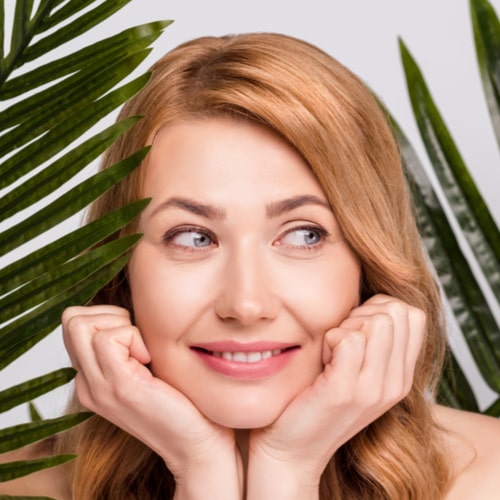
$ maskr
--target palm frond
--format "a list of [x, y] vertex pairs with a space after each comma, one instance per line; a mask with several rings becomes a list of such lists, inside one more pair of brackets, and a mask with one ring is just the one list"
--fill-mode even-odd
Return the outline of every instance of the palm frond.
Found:
[[[171, 21], [158, 21], [130, 28], [70, 53], [67, 43], [107, 19], [127, 4], [129, 0], [16, 0], [12, 23], [12, 34], [7, 51], [4, 55], [5, 19], [2, 0], [0, 3], [0, 98], [5, 104], [0, 115], [0, 200], [0, 254], [7, 264], [0, 269], [0, 368], [4, 368], [57, 328], [64, 307], [85, 303], [126, 264], [130, 250], [141, 235], [131, 235], [89, 251], [94, 246], [132, 221], [147, 204], [148, 200], [137, 201], [53, 241], [21, 258], [15, 259], [17, 249], [84, 208], [106, 190], [136, 168], [147, 153], [147, 149], [139, 151], [103, 172], [93, 175], [77, 184], [75, 177], [141, 118], [133, 117], [96, 132], [82, 141], [82, 136], [143, 87], [150, 75], [145, 74], [121, 84], [149, 54], [151, 45]], [[28, 402], [33, 422], [0, 430], [0, 452], [11, 450], [62, 431], [88, 418], [89, 414], [71, 415], [49, 420], [42, 420], [32, 403], [33, 399], [70, 381], [74, 376], [74, 370], [67, 368], [43, 375], [0, 391], [0, 412]], [[4, 464], [0, 467], [0, 482], [65, 462], [73, 456], [61, 456]], [[24, 65], [29, 62], [31, 68], [23, 72]]]
[[[443, 195], [438, 194], [409, 142], [399, 126], [393, 121], [403, 160], [413, 191], [417, 215], [426, 246], [451, 308], [474, 360], [485, 382], [500, 395], [500, 326], [493, 311], [494, 304], [486, 298], [485, 290], [489, 287], [494, 297], [500, 297], [500, 232], [465, 163], [432, 97], [419, 66], [404, 43], [400, 40], [400, 50], [412, 109], [424, 144]], [[471, 15], [474, 32], [478, 62], [493, 125], [499, 138], [500, 124], [499, 84], [500, 80], [500, 25], [493, 9], [487, 0], [470, 0]], [[458, 361], [452, 355], [440, 387], [440, 397], [450, 405], [478, 411], [476, 401]], [[484, 413], [500, 416], [500, 405], [497, 399]], [[482, 273], [473, 272], [471, 260], [476, 260]], [[460, 229], [451, 220], [456, 220]], [[464, 252], [466, 246], [470, 251]]]
[[486, 100], [497, 142], [500, 146], [500, 61], [499, 57], [500, 51], [500, 22], [491, 4], [486, 0], [470, 0], [470, 9], [475, 43], [477, 60]]

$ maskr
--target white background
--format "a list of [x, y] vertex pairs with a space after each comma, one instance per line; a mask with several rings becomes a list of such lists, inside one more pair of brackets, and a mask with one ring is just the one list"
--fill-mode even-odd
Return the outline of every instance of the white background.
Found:
[[[157, 19], [174, 19], [174, 23], [155, 44], [153, 51], [142, 70], [168, 50], [182, 42], [198, 36], [257, 31], [281, 32], [302, 38], [319, 46], [338, 59], [359, 75], [382, 99], [401, 125], [418, 151], [422, 160], [427, 163], [412, 115], [399, 56], [397, 38], [402, 37], [422, 69], [435, 99], [481, 191], [498, 221], [500, 217], [500, 165], [497, 146], [490, 126], [477, 69], [467, 0], [308, 0], [254, 0], [247, 2], [224, 0], [134, 0], [111, 20], [95, 30], [93, 35], [78, 39], [69, 46], [68, 52], [103, 36], [108, 36], [130, 26]], [[68, 364], [58, 331], [0, 374], [0, 389]], [[38, 400], [39, 409], [45, 417], [55, 416], [63, 410], [66, 397], [64, 390]], [[0, 428], [27, 419], [26, 407], [20, 407], [0, 416]], [[484, 407], [492, 397], [472, 369], [468, 368]], [[62, 233], [78, 223], [77, 217], [57, 230]], [[454, 341], [466, 365], [470, 366], [462, 347]], [[15, 1], [7, 0], [7, 19]], [[500, 0], [493, 0], [492, 4], [500, 13]]]

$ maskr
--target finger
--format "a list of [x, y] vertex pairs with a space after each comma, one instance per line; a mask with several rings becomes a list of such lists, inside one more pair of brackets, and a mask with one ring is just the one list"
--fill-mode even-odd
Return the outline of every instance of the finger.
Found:
[[372, 296], [363, 303], [360, 307], [364, 306], [365, 305], [378, 305], [383, 304], [396, 300], [399, 300], [394, 297], [386, 294], [379, 293]]
[[128, 310], [121, 307], [109, 305], [94, 305], [92, 306], [72, 306], [68, 307], [63, 311], [61, 320], [63, 324], [73, 316], [82, 315], [112, 314], [125, 317], [130, 318], [130, 314]]
[[355, 325], [363, 324], [359, 327], [366, 337], [366, 352], [360, 376], [361, 387], [372, 387], [374, 394], [382, 389], [385, 383], [388, 370], [394, 347], [394, 322], [391, 316], [382, 312], [378, 312], [369, 316], [362, 316], [350, 319], [346, 322], [346, 326], [351, 328]]
[[[425, 334], [425, 313], [419, 309], [409, 305], [403, 301], [384, 295], [377, 295], [358, 308], [351, 316], [360, 320], [356, 327], [363, 328], [362, 313], [369, 315], [377, 314], [378, 310], [390, 315], [394, 323], [394, 342], [388, 369], [388, 376], [392, 381], [400, 380], [406, 387], [406, 393], [411, 387], [414, 370], [422, 345]], [[345, 324], [352, 327], [356, 324], [353, 320]]]
[[337, 328], [328, 332], [325, 336], [326, 342], [331, 350], [331, 360], [325, 367], [323, 374], [326, 380], [334, 379], [340, 382], [343, 391], [351, 392], [357, 381], [366, 353], [366, 336], [362, 333], [356, 330], [351, 330], [344, 328]]
[[[100, 367], [96, 361], [94, 352], [93, 351], [92, 340], [95, 334], [100, 331], [130, 324], [129, 318], [123, 314], [111, 314], [107, 313], [95, 314], [89, 314], [87, 310], [92, 308], [85, 308], [85, 314], [71, 314], [66, 317], [63, 326], [63, 340], [73, 366], [77, 371], [82, 369], [89, 373], [100, 371]], [[95, 372], [93, 377], [97, 376]]]
[[92, 345], [96, 360], [105, 379], [113, 383], [120, 383], [123, 378], [125, 370], [134, 372], [143, 373], [140, 368], [151, 361], [151, 357], [139, 331], [135, 326], [127, 325], [98, 332], [93, 336]]
[[427, 322], [425, 313], [421, 310], [417, 308], [410, 308], [408, 321], [409, 325], [409, 330], [407, 351], [406, 364], [406, 377], [413, 380], [414, 371], [420, 354], [426, 333]]
[[[374, 389], [370, 394], [376, 399], [377, 390], [380, 398], [391, 405], [405, 397], [411, 388], [414, 370], [421, 344], [423, 333], [422, 320], [425, 320], [425, 315], [419, 310], [397, 299], [392, 299], [385, 296], [377, 296], [372, 303], [367, 303], [354, 312], [352, 317], [344, 322], [343, 326], [356, 326], [366, 332], [368, 336], [367, 360], [372, 360], [371, 366], [367, 366], [368, 373], [363, 377], [368, 380], [372, 380]], [[379, 365], [377, 369], [375, 352], [378, 348]], [[387, 329], [384, 325], [382, 319], [385, 315], [387, 319]], [[373, 337], [377, 338], [378, 347], [372, 341]], [[410, 315], [414, 315], [416, 320], [410, 321]], [[388, 350], [389, 344], [392, 338], [391, 351]], [[361, 316], [361, 312], [366, 313], [366, 317]], [[383, 362], [387, 362], [384, 370]], [[392, 321], [392, 328], [388, 327]]]
[[367, 309], [369, 311], [373, 310], [389, 317], [392, 323], [392, 332], [393, 338], [392, 349], [388, 364], [388, 373], [393, 375], [393, 377], [402, 377], [403, 375], [407, 360], [407, 349], [409, 338], [409, 313], [411, 306], [404, 302], [397, 299], [385, 300], [385, 296], [381, 296], [379, 304], [370, 304]]

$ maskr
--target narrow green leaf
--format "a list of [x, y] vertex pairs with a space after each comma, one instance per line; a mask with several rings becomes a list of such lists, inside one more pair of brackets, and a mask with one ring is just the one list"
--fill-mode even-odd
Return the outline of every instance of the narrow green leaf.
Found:
[[452, 352], [449, 352], [443, 372], [443, 376], [439, 388], [438, 397], [438, 401], [453, 407], [462, 409], [468, 411], [479, 412], [479, 408], [472, 389], [457, 360]]
[[113, 142], [140, 119], [139, 117], [132, 117], [114, 124], [81, 144], [53, 163], [44, 168], [41, 172], [30, 178], [8, 193], [0, 199], [0, 220], [3, 220], [35, 203], [61, 187], [64, 183], [70, 179], [107, 149]]
[[[143, 75], [138, 78], [109, 93], [105, 96], [81, 111], [78, 116], [69, 116], [45, 135], [27, 146], [3, 163], [0, 175], [0, 189], [8, 186], [24, 175], [51, 158], [77, 139], [92, 126], [105, 116], [122, 104], [144, 86], [150, 75]], [[29, 128], [29, 123], [20, 127]]]
[[[63, 0], [41, 0], [35, 15], [33, 19], [25, 25], [24, 32], [17, 45], [11, 45], [9, 55], [3, 61], [3, 71], [0, 78], [0, 86], [15, 68], [21, 64], [20, 61], [24, 50], [28, 47], [32, 40], [37, 26], [43, 19], [47, 15], [49, 14], [51, 9], [56, 7]], [[32, 0], [29, 0], [29, 4], [32, 5]]]
[[26, 25], [28, 28], [31, 23], [31, 19], [33, 12], [33, 8], [34, 0], [26, 0], [25, 3], [25, 11], [27, 15], [26, 18], [27, 22], [26, 23]]
[[0, 270], [0, 295], [4, 294], [28, 280], [33, 276], [38, 276], [59, 265], [102, 240], [128, 224], [146, 207], [150, 200], [144, 199], [133, 203], [112, 212], [60, 238], [40, 249], [16, 261]]
[[[78, 2], [69, 2], [65, 5], [64, 5], [53, 14], [47, 18], [44, 19], [44, 21], [40, 26], [38, 33], [54, 28], [58, 24], [75, 15], [82, 10], [96, 1], [97, 0], [81, 0]], [[126, 0], [119, 9], [121, 9], [132, 0]]]
[[11, 34], [10, 53], [12, 54], [19, 53], [26, 44], [27, 42], [27, 35], [26, 30], [29, 20], [30, 12], [27, 11], [29, 2], [26, 0], [17, 0], [15, 8]]
[[44, 420], [41, 416], [41, 415], [35, 405], [31, 400], [29, 403], [29, 408], [30, 418], [31, 422], [36, 422]]
[[473, 180], [432, 98], [419, 68], [415, 61], [402, 41], [400, 41], [401, 55], [405, 72], [410, 99], [420, 132], [428, 154], [450, 206], [457, 219], [470, 246], [474, 252], [486, 278], [496, 296], [500, 298], [500, 233], [492, 216]]
[[421, 234], [451, 307], [478, 367], [486, 382], [494, 390], [500, 393], [500, 331], [482, 292], [461, 250], [431, 183], [411, 145], [394, 119], [393, 124], [408, 178], [413, 189], [413, 195], [417, 217]]
[[[76, 455], [66, 454], [68, 455], [58, 455], [27, 461], [19, 461], [0, 464], [0, 482], [12, 480], [30, 474], [34, 472], [66, 463], [76, 458]], [[46, 499], [50, 497], [3, 496], [3, 494], [0, 498], [19, 499]]]
[[449, 382], [447, 378], [443, 377], [440, 381], [438, 392], [436, 400], [438, 404], [453, 408], [461, 409], [462, 406], [455, 392], [457, 388]]
[[43, 22], [39, 26], [37, 33], [40, 33], [46, 30], [54, 27], [64, 21], [70, 17], [75, 15], [82, 10], [91, 4], [96, 2], [96, 0], [80, 0], [77, 2], [68, 2], [50, 16], [44, 18]]
[[110, 242], [61, 265], [42, 275], [0, 299], [0, 323], [8, 321], [43, 302], [52, 296], [61, 295], [73, 287], [77, 283], [106, 265], [134, 246], [141, 236], [140, 234], [132, 234]]
[[500, 146], [500, 23], [496, 14], [491, 4], [486, 0], [471, 0], [470, 5], [471, 17], [475, 43], [477, 60], [486, 101], [498, 145]]
[[119, 54], [123, 59], [150, 45], [172, 21], [153, 22], [128, 29], [114, 36], [93, 44], [69, 55], [43, 65], [6, 82], [0, 90], [0, 100], [8, 99], [47, 83], [88, 66], [88, 60], [101, 59]]
[[40, 22], [40, 19], [44, 19], [50, 15], [59, 5], [64, 3], [68, 0], [40, 0], [39, 4], [33, 19], [37, 20], [37, 26]]
[[4, 52], [5, 28], [4, 29], [5, 23], [5, 14], [4, 1], [0, 0], [0, 81], [5, 71]]
[[67, 293], [53, 298], [32, 311], [4, 327], [0, 331], [0, 369], [4, 368], [55, 329], [60, 322], [61, 315], [65, 308], [71, 305], [79, 305], [87, 303], [90, 299], [124, 267], [129, 257], [125, 255], [77, 284]]
[[31, 216], [14, 226], [0, 233], [0, 254], [8, 252], [52, 227], [82, 209], [112, 186], [120, 181], [137, 167], [142, 162], [150, 147], [146, 147], [111, 167], [98, 173], [86, 180]]
[[0, 413], [7, 411], [21, 404], [25, 403], [69, 382], [73, 379], [76, 373], [73, 368], [63, 368], [19, 384], [4, 390], [0, 392]]
[[126, 58], [117, 57], [113, 60], [107, 59], [101, 60], [97, 63], [62, 80], [54, 85], [18, 102], [1, 112], [2, 125], [6, 129], [15, 125], [19, 126], [0, 138], [0, 146], [3, 151], [9, 148], [18, 148], [29, 141], [60, 123], [62, 119], [74, 115], [78, 115], [82, 109], [92, 105], [93, 101], [103, 95], [123, 79], [144, 60], [150, 49], [144, 49]]
[[40, 0], [37, 11], [33, 17], [35, 20], [40, 18], [45, 19], [45, 17], [49, 16], [52, 11], [53, 11], [63, 3], [68, 0]]
[[43, 439], [54, 434], [61, 432], [75, 426], [91, 417], [93, 414], [89, 412], [83, 412], [45, 420], [38, 422], [32, 422], [18, 425], [0, 430], [0, 453], [11, 451]]
[[85, 32], [89, 30], [106, 19], [126, 5], [131, 0], [105, 0], [101, 5], [77, 18], [77, 19], [65, 25], [55, 32], [47, 36], [28, 48], [23, 54], [19, 62], [22, 64], [33, 60], [45, 54]]
[[496, 417], [500, 417], [500, 398], [498, 398], [493, 404], [486, 409], [483, 413], [490, 416]]

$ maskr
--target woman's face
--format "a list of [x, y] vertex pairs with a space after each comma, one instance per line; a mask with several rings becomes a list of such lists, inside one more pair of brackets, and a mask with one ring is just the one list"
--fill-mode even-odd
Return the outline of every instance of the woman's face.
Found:
[[343, 238], [321, 187], [299, 154], [283, 140], [266, 128], [246, 121], [227, 118], [212, 118], [180, 122], [166, 127], [157, 135], [147, 161], [143, 195], [153, 200], [141, 216], [140, 231], [144, 233], [131, 258], [129, 273], [136, 322], [151, 353], [153, 373], [185, 394], [205, 416], [222, 425], [234, 428], [256, 428], [272, 423], [296, 395], [311, 384], [322, 370], [322, 351], [324, 333], [339, 324], [359, 301], [360, 263]]

